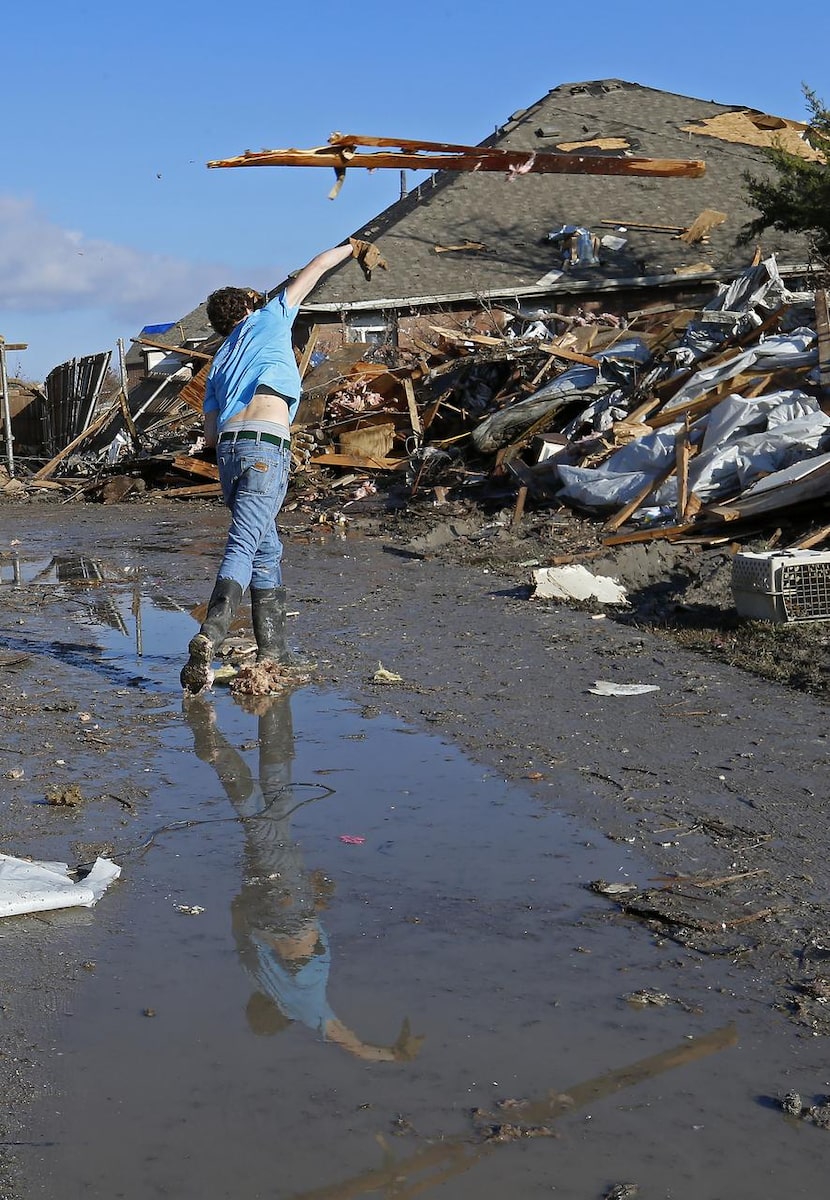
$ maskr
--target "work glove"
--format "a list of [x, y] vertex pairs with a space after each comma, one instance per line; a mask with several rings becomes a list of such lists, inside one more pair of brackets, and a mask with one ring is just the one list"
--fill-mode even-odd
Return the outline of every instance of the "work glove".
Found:
[[371, 279], [372, 272], [376, 266], [388, 270], [387, 263], [374, 243], [356, 238], [350, 237], [349, 242], [352, 248], [352, 254], [360, 266], [367, 281]]
[[394, 1060], [400, 1062], [408, 1062], [413, 1061], [418, 1057], [425, 1035], [412, 1035], [409, 1019], [404, 1018], [399, 1036], [391, 1048]]

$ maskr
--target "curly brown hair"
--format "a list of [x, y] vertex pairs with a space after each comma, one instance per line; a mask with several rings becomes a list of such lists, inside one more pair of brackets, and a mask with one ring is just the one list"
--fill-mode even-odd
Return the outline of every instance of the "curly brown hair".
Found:
[[260, 307], [264, 299], [262, 295], [253, 289], [227, 287], [214, 291], [207, 299], [206, 308], [208, 320], [215, 331], [223, 336], [227, 336], [240, 321], [248, 314], [248, 310]]

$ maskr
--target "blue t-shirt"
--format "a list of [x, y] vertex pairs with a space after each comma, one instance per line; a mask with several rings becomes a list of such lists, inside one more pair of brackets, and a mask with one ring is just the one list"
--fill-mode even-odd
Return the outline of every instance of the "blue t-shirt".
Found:
[[252, 931], [251, 939], [257, 955], [257, 965], [252, 973], [257, 987], [276, 1004], [283, 1016], [292, 1021], [300, 1021], [309, 1028], [325, 1035], [326, 1024], [337, 1019], [327, 1000], [327, 988], [331, 957], [328, 938], [324, 930], [320, 927], [320, 939], [323, 948], [322, 953], [314, 955], [297, 970], [292, 970], [282, 962], [274, 949], [258, 931]]
[[262, 308], [252, 313], [234, 328], [217, 351], [208, 374], [203, 409], [205, 413], [216, 412], [218, 430], [250, 403], [258, 387], [265, 385], [277, 391], [289, 400], [289, 419], [294, 420], [299, 403], [301, 382], [291, 340], [291, 330], [299, 307], [289, 307], [283, 290]]

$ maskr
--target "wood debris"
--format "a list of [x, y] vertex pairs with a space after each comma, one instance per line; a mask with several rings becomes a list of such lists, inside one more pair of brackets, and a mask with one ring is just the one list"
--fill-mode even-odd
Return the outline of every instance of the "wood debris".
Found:
[[705, 172], [703, 160], [657, 159], [595, 152], [614, 147], [597, 146], [594, 142], [570, 144], [573, 149], [558, 153], [503, 149], [484, 145], [475, 146], [337, 133], [331, 134], [327, 145], [304, 150], [294, 148], [249, 150], [235, 157], [208, 161], [208, 168], [227, 168], [261, 166], [326, 167], [335, 169], [336, 182], [330, 196], [337, 194], [348, 169], [402, 169], [500, 172], [512, 177], [528, 174], [571, 174], [698, 178]]
[[[292, 432], [293, 478], [287, 506], [338, 507], [342, 514], [392, 488], [405, 503], [500, 497], [511, 506], [514, 529], [539, 507], [566, 506], [596, 519], [597, 540], [607, 547], [662, 540], [707, 546], [733, 541], [773, 518], [777, 545], [808, 549], [830, 542], [830, 517], [815, 510], [830, 497], [830, 325], [825, 291], [789, 293], [772, 258], [756, 263], [699, 308], [656, 299], [625, 312], [603, 312], [596, 306], [545, 311], [516, 302], [498, 309], [435, 310], [396, 341], [333, 343], [331, 326], [312, 325], [297, 353], [304, 391]], [[201, 406], [210, 354], [179, 342], [168, 348], [178, 369], [158, 386], [165, 403], [151, 406], [116, 393], [101, 398], [81, 432], [46, 460], [33, 458], [3, 485], [76, 500], [114, 502], [161, 490], [173, 500], [220, 498], [217, 467], [200, 454]], [[725, 215], [707, 209], [687, 228], [649, 226], [694, 242]], [[479, 242], [435, 246], [445, 252], [479, 249]], [[788, 514], [803, 512], [802, 527], [786, 533]], [[737, 447], [728, 462], [716, 460], [721, 444]]]

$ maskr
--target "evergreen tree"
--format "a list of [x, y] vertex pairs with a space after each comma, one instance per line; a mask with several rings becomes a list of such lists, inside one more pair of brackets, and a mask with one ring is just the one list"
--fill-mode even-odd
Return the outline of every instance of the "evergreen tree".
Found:
[[803, 89], [810, 115], [808, 138], [811, 145], [823, 155], [823, 161], [808, 160], [785, 150], [779, 145], [760, 151], [775, 169], [777, 177], [762, 178], [745, 171], [744, 178], [750, 203], [759, 210], [760, 216], [744, 226], [738, 241], [746, 245], [770, 227], [786, 232], [801, 232], [807, 235], [814, 253], [825, 264], [830, 264], [830, 112], [806, 84]]

